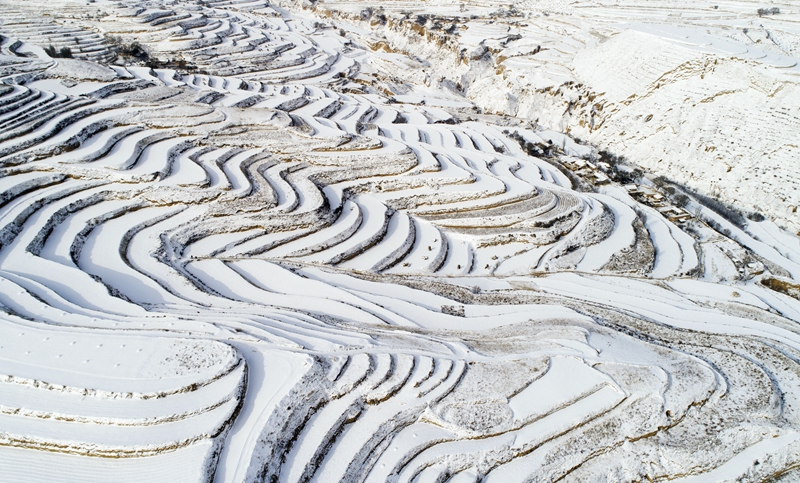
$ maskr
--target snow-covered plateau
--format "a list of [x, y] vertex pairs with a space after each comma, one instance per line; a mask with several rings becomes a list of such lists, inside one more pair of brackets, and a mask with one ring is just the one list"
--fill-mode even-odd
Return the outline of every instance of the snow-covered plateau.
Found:
[[353, 0], [0, 0], [0, 482], [324, 483], [329, 482], [800, 482], [800, 3], [656, 0], [395, 1], [375, 5]]

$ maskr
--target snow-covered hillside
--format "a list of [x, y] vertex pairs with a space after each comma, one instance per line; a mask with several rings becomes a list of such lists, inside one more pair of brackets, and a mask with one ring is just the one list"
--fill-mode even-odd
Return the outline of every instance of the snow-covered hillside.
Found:
[[[655, 8], [530, 2], [499, 12], [500, 4], [391, 4], [382, 12], [358, 3], [272, 4], [262, 0], [192, 1], [0, 1], [0, 481], [404, 482], [483, 481], [796, 481], [800, 474], [800, 238], [779, 226], [795, 228], [792, 153], [792, 66], [776, 75], [786, 56], [745, 61], [703, 37], [694, 22], [666, 16], [666, 3]], [[747, 159], [772, 176], [728, 181], [747, 169], [732, 153], [769, 130], [784, 147], [769, 156], [766, 133], [753, 148], [764, 154]], [[705, 190], [719, 169], [711, 154], [731, 162], [713, 185], [740, 209], [759, 209], [778, 220], [747, 218], [682, 186]], [[755, 4], [731, 1], [703, 19], [721, 29], [733, 10], [750, 19]], [[716, 150], [691, 159], [685, 136], [719, 144]], [[687, 107], [678, 92], [704, 99], [711, 85], [732, 93]], [[631, 164], [570, 138], [558, 129], [611, 148]], [[771, 116], [741, 114], [760, 102]], [[781, 98], [788, 112], [784, 118], [769, 109]], [[774, 88], [762, 96], [750, 85], [762, 81]]]
[[379, 12], [365, 12], [363, 2], [328, 1], [304, 4], [323, 14], [371, 26], [392, 48], [427, 58], [425, 82], [457, 87], [485, 111], [503, 113], [534, 120], [547, 128], [563, 131], [629, 159], [656, 174], [679, 180], [702, 193], [768, 216], [795, 232], [800, 231], [800, 189], [797, 162], [800, 152], [796, 139], [800, 138], [800, 32], [796, 29], [800, 8], [796, 3], [640, 1], [530, 1], [511, 4], [489, 0], [462, 2], [433, 0], [422, 3], [384, 2]]

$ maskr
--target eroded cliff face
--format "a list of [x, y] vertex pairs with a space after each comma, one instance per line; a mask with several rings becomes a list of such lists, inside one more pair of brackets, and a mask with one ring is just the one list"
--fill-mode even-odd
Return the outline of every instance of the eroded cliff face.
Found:
[[[385, 38], [389, 47], [425, 59], [425, 81], [459, 90], [485, 112], [515, 116], [573, 136], [624, 157], [657, 176], [664, 176], [747, 211], [762, 213], [795, 232], [800, 230], [800, 177], [798, 168], [800, 128], [800, 71], [797, 66], [797, 35], [791, 30], [792, 8], [784, 8], [781, 16], [762, 17], [740, 5], [718, 8], [711, 5], [694, 5], [681, 16], [673, 3], [642, 9], [627, 4], [607, 6], [600, 18], [595, 7], [569, 8], [557, 2], [537, 2], [511, 10], [470, 7], [463, 11], [451, 4], [443, 4], [441, 12], [425, 20], [412, 8], [401, 14], [399, 5], [388, 4], [382, 21], [357, 9], [358, 3], [328, 2], [314, 6], [316, 13], [366, 25]], [[634, 21], [625, 16], [632, 11], [641, 16]]]

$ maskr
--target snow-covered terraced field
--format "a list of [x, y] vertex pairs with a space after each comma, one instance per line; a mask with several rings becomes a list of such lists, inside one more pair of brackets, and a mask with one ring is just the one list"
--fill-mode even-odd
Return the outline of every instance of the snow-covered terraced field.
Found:
[[[621, 481], [796, 481], [800, 478], [800, 239], [771, 220], [731, 222], [693, 196], [677, 208], [649, 177], [637, 184], [615, 182], [593, 161], [594, 149], [522, 118], [485, 113], [422, 58], [402, 54], [369, 29], [374, 10], [358, 19], [330, 19], [333, 10], [256, 1], [57, 1], [64, 11], [41, 15], [52, 2], [0, 0], [0, 363], [0, 481], [402, 482]], [[483, 22], [498, 6], [475, 3], [462, 7], [479, 15], [465, 28], [489, 39], [501, 25], [507, 42], [534, 42], [528, 33], [510, 41], [506, 22]], [[539, 66], [565, 75], [562, 56], [571, 56], [567, 32], [556, 33], [565, 46]], [[74, 59], [52, 58], [45, 49], [61, 40], [73, 49]], [[122, 44], [137, 40], [149, 59], [132, 59]], [[628, 87], [610, 83], [605, 96], [624, 96]], [[585, 6], [599, 17], [619, 11]], [[531, 1], [531, 12], [558, 8]], [[362, 4], [330, 2], [344, 12]], [[398, 1], [391, 9], [420, 8]]]
[[372, 30], [380, 38], [373, 47], [424, 58], [425, 70], [419, 80], [463, 93], [485, 111], [532, 119], [543, 127], [566, 132], [628, 158], [656, 174], [673, 178], [705, 194], [776, 219], [796, 232], [800, 230], [800, 182], [796, 167], [800, 130], [798, 78], [800, 71], [800, 33], [797, 28], [800, 11], [797, 2], [632, 0], [605, 1], [529, 0], [510, 2], [495, 0], [428, 0], [424, 2], [393, 0], [369, 6], [359, 0], [329, 0], [322, 2], [295, 2], [320, 16]]

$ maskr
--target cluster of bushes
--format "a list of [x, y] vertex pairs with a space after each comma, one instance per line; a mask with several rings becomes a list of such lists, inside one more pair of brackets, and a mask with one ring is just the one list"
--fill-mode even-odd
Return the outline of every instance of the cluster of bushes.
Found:
[[662, 175], [654, 179], [655, 183], [668, 198], [671, 203], [681, 208], [685, 208], [691, 199], [684, 193], [668, 183], [668, 181]]
[[146, 49], [137, 41], [126, 42], [121, 37], [110, 35], [105, 37], [106, 42], [111, 50], [124, 59], [132, 61], [136, 61], [146, 63], [150, 60], [150, 56]]
[[[744, 228], [748, 219], [757, 222], [765, 221], [766, 217], [762, 214], [758, 212], [746, 213], [739, 209], [714, 198], [699, 193], [685, 186], [669, 180], [662, 176], [659, 176], [652, 181], [667, 195], [674, 204], [683, 208], [688, 205], [690, 198], [687, 193], [701, 204], [715, 212], [739, 228]], [[712, 223], [708, 224], [716, 229], [719, 228]]]
[[728, 237], [732, 234], [730, 229], [724, 227], [719, 223], [713, 219], [709, 218], [702, 217], [707, 225], [719, 233]]
[[72, 50], [68, 47], [63, 47], [57, 50], [52, 44], [44, 48], [44, 51], [52, 58], [73, 58]]
[[450, 35], [453, 35], [457, 33], [459, 18], [441, 17], [431, 14], [418, 14], [412, 19], [412, 13], [408, 11], [403, 11], [404, 18], [409, 21], [413, 21], [417, 25], [421, 27], [426, 27], [433, 31], [441, 30]]
[[143, 65], [152, 68], [167, 68], [185, 72], [191, 71], [197, 74], [206, 72], [197, 70], [195, 66], [188, 63], [183, 59], [162, 60], [151, 56], [145, 47], [136, 41], [127, 42], [121, 37], [111, 35], [107, 35], [105, 39], [108, 46], [114, 52], [121, 58], [129, 62]]
[[533, 143], [527, 140], [516, 131], [512, 132], [506, 130], [504, 133], [519, 144], [520, 146], [527, 155], [535, 157], [548, 157], [552, 155], [552, 145], [545, 145], [541, 143]]
[[758, 8], [757, 12], [759, 16], [772, 15], [780, 14], [780, 9], [777, 7], [774, 7], [770, 8]]
[[599, 157], [597, 161], [608, 166], [608, 168], [602, 169], [606, 166], [601, 165], [601, 169], [614, 181], [621, 184], [625, 184], [638, 183], [644, 175], [643, 170], [631, 167], [623, 156], [619, 156], [604, 150], [598, 152]]
[[[659, 176], [652, 180], [667, 197], [672, 204], [685, 209], [692, 199], [685, 193], [689, 192], [699, 202], [719, 214], [724, 218], [740, 228], [744, 226], [746, 222], [745, 218], [740, 211], [719, 201], [699, 194], [680, 184], [673, 182], [663, 176]], [[703, 217], [708, 226], [719, 233], [728, 236], [732, 235], [730, 230], [722, 226], [713, 219]]]
[[713, 198], [695, 192], [691, 195], [702, 204], [717, 213], [730, 222], [739, 227], [742, 227], [746, 225], [746, 219], [744, 215], [740, 210], [717, 199]]
[[428, 20], [433, 18], [433, 15], [429, 14], [419, 14], [421, 15], [417, 15], [414, 21], [417, 25], [424, 26], [427, 24]]
[[502, 7], [495, 11], [490, 13], [490, 17], [495, 18], [521, 17], [524, 17], [524, 13], [516, 9], [516, 5], [510, 4], [507, 9], [502, 8]]
[[387, 23], [388, 19], [384, 12], [382, 8], [375, 10], [371, 7], [368, 7], [360, 12], [361, 19], [365, 21], [377, 22], [384, 26]]

